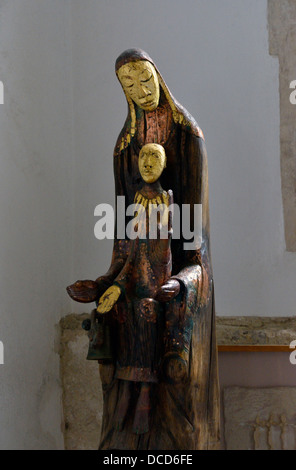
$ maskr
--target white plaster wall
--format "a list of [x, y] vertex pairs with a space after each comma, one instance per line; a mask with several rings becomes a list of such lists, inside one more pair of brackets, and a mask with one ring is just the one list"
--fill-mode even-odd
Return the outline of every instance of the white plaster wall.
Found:
[[0, 365], [0, 449], [63, 449], [63, 439], [61, 431], [61, 402], [59, 378], [59, 357], [54, 348], [56, 334], [55, 327], [61, 316], [69, 312], [69, 303], [63, 287], [67, 284], [71, 267], [71, 252], [72, 170], [72, 146], [71, 82], [69, 71], [70, 34], [69, 27], [69, 2], [57, 0], [10, 0], [0, 2], [0, 78], [4, 85], [4, 104], [0, 104], [0, 260], [0, 339], [4, 345], [4, 365]]
[[[114, 62], [119, 53], [130, 47], [140, 47], [147, 51], [155, 61], [174, 95], [197, 119], [205, 134], [209, 160], [209, 171], [212, 253], [216, 290], [217, 314], [223, 315], [295, 316], [296, 295], [295, 284], [296, 254], [285, 252], [280, 177], [278, 61], [268, 55], [267, 5], [265, 0], [183, 0], [152, 0], [148, 2], [141, 0], [83, 1], [73, 0], [73, 19], [72, 30], [76, 173], [75, 228], [75, 254], [73, 279], [93, 278], [105, 272], [110, 262], [112, 242], [95, 240], [93, 233], [94, 219], [93, 210], [100, 202], [113, 203], [114, 194], [112, 160], [113, 147], [126, 116], [126, 102], [114, 72]], [[73, 302], [71, 309], [75, 312], [86, 310]]]

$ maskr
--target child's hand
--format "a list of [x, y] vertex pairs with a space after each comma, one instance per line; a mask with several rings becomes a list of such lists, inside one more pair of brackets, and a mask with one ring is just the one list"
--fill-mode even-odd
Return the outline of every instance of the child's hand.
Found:
[[99, 304], [97, 308], [97, 312], [101, 314], [104, 314], [110, 311], [117, 301], [121, 293], [121, 291], [119, 287], [115, 285], [112, 285], [111, 287], [107, 289], [103, 295], [101, 297], [99, 301]]

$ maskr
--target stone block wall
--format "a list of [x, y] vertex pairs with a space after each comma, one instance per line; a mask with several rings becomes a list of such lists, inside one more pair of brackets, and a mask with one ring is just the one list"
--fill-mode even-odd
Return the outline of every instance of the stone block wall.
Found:
[[82, 321], [89, 315], [77, 315], [73, 314], [65, 317], [61, 320], [60, 325], [61, 332], [60, 337], [60, 369], [63, 399], [63, 422], [62, 426], [64, 435], [65, 449], [70, 450], [94, 450], [98, 448], [100, 434], [102, 415], [102, 391], [99, 373], [99, 367], [97, 361], [92, 361], [86, 360], [88, 348], [88, 338], [86, 333], [81, 326]]

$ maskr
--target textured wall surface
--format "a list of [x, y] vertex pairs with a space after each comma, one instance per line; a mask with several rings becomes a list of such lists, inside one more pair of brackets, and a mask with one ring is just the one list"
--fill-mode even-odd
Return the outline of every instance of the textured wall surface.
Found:
[[63, 449], [63, 437], [61, 431], [61, 390], [59, 380], [59, 358], [55, 351], [56, 324], [61, 316], [69, 312], [69, 303], [63, 287], [67, 282], [72, 261], [71, 248], [72, 227], [71, 223], [72, 201], [71, 193], [72, 169], [71, 129], [72, 125], [70, 80], [71, 72], [68, 59], [70, 33], [68, 2], [57, 0], [4, 1], [0, 0], [0, 78], [4, 85], [4, 104], [0, 104], [0, 155], [1, 161], [0, 184], [0, 224], [1, 228], [0, 247], [1, 266], [0, 273], [0, 338], [4, 346], [4, 364], [0, 366], [0, 449]]
[[227, 450], [296, 450], [296, 419], [295, 415], [296, 403], [296, 387], [247, 388], [239, 387], [229, 387], [224, 390], [225, 437], [226, 447]]
[[86, 316], [84, 315], [69, 315], [60, 321], [61, 331], [61, 344], [60, 348], [61, 362], [61, 378], [63, 390], [63, 425], [65, 445], [65, 449], [69, 450], [86, 449], [94, 450], [98, 448], [100, 434], [102, 414], [102, 394], [101, 383], [99, 373], [99, 367], [97, 361], [92, 361], [86, 360], [88, 348], [88, 338], [86, 333], [81, 327], [81, 323]]
[[268, 0], [268, 6], [269, 44], [270, 54], [278, 57], [279, 63], [279, 81], [280, 103], [280, 136], [282, 193], [284, 214], [285, 232], [286, 247], [287, 251], [296, 252], [296, 134], [295, 130], [296, 114], [296, 104], [292, 104], [289, 98], [292, 91], [290, 88], [290, 83], [296, 80], [296, 4], [295, 0]]
[[217, 340], [219, 345], [284, 345], [288, 346], [292, 341], [296, 339], [296, 317], [217, 317]]

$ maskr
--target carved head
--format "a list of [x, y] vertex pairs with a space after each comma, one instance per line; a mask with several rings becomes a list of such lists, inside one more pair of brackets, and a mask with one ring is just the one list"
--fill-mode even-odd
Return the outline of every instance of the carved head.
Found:
[[137, 125], [137, 119], [136, 106], [144, 111], [154, 111], [158, 106], [162, 98], [168, 102], [171, 109], [175, 124], [182, 124], [192, 128], [193, 132], [199, 136], [204, 138], [201, 130], [193, 119], [183, 107], [174, 99], [157, 67], [149, 55], [144, 51], [140, 49], [127, 49], [118, 56], [115, 65], [115, 71], [123, 89], [127, 100], [129, 109], [128, 120], [128, 129], [121, 144], [120, 149], [127, 147], [131, 139], [135, 136]]
[[159, 103], [160, 91], [158, 76], [154, 67], [148, 60], [140, 60], [136, 62], [130, 62], [121, 66], [118, 71], [118, 77], [125, 92], [138, 106], [146, 111], [152, 111], [157, 108]]
[[166, 156], [164, 148], [160, 144], [150, 143], [152, 144], [147, 144], [142, 147], [139, 154], [139, 170], [141, 175], [143, 179], [146, 183], [153, 183], [157, 181], [161, 175], [166, 165]]

